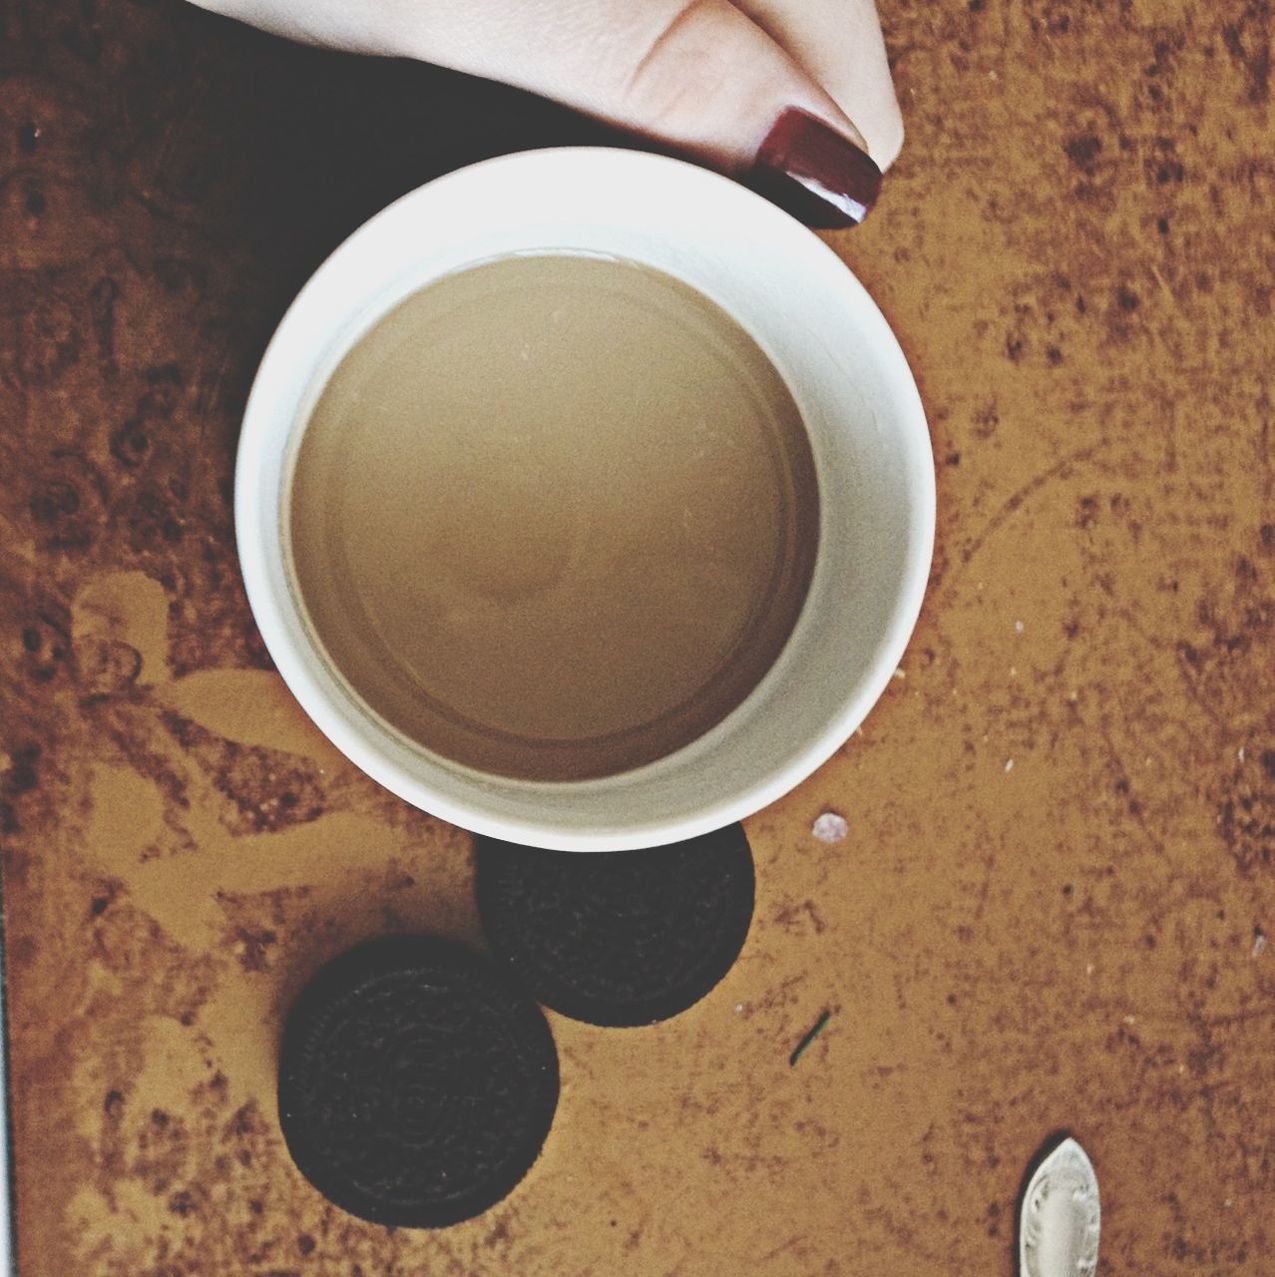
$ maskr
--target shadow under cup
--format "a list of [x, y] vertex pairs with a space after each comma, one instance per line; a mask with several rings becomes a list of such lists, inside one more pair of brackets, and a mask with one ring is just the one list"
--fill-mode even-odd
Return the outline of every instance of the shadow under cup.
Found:
[[[262, 363], [247, 408], [236, 474], [236, 529], [249, 599], [271, 656], [307, 714], [352, 761], [403, 799], [473, 831], [514, 842], [568, 850], [634, 848], [686, 839], [749, 815], [794, 786], [830, 756], [865, 716], [898, 664], [920, 607], [933, 541], [934, 474], [923, 410], [904, 357], [875, 305], [833, 253], [795, 220], [725, 178], [675, 160], [629, 151], [574, 149], [505, 156], [450, 175], [406, 196], [356, 232], [316, 273], [285, 316]], [[642, 264], [682, 281], [728, 313], [760, 347], [792, 393], [808, 437], [819, 493], [818, 548], [803, 609], [777, 660], [739, 706], [692, 743], [642, 766], [588, 780], [516, 780], [457, 763], [423, 747], [370, 708], [339, 673], [309, 625], [289, 554], [288, 487], [302, 431], [335, 367], [371, 325], [425, 285], [477, 263], [511, 254], [596, 254]]]

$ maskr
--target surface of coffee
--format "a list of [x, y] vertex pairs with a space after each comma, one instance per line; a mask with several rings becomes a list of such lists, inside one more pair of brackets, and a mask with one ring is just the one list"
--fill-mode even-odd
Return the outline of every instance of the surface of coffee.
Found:
[[290, 483], [290, 550], [301, 597], [315, 635], [346, 684], [384, 720], [414, 741], [455, 761], [504, 776], [576, 780], [611, 774], [661, 758], [701, 736], [739, 706], [771, 667], [797, 620], [810, 580], [818, 538], [818, 489], [810, 445], [796, 403], [764, 352], [724, 311], [685, 284], [655, 270], [608, 258], [553, 254], [498, 259], [449, 276], [417, 292], [376, 323], [345, 355], [320, 395], [300, 443]]

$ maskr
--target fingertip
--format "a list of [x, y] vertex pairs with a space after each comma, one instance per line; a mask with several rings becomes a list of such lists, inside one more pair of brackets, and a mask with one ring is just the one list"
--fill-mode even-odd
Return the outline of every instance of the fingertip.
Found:
[[892, 111], [885, 113], [880, 121], [871, 126], [865, 126], [864, 132], [867, 139], [867, 150], [878, 167], [884, 172], [894, 164], [902, 150], [905, 140], [905, 127], [902, 115], [896, 102]]

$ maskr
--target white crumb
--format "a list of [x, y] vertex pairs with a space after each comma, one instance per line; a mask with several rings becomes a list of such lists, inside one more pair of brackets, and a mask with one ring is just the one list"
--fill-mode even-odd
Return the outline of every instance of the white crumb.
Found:
[[825, 811], [814, 822], [811, 829], [812, 835], [820, 841], [827, 843], [835, 843], [844, 840], [848, 833], [848, 823], [844, 817], [832, 811]]

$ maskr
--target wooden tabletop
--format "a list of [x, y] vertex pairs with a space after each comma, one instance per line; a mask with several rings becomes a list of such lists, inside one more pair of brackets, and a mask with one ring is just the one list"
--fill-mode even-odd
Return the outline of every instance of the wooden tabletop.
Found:
[[[1271, 431], [1275, 257], [1270, 5], [1112, 0], [883, 0], [909, 142], [868, 225], [827, 239], [877, 297], [911, 358], [929, 411], [939, 480], [939, 528], [931, 590], [912, 645], [886, 696], [854, 739], [809, 782], [747, 824], [758, 865], [757, 915], [741, 960], [711, 997], [661, 1027], [610, 1032], [551, 1016], [562, 1062], [563, 1098], [544, 1155], [511, 1198], [475, 1221], [438, 1233], [388, 1232], [330, 1208], [293, 1169], [276, 1126], [274, 1056], [282, 1011], [320, 961], [367, 934], [412, 927], [478, 941], [468, 836], [396, 801], [341, 759], [299, 712], [264, 654], [241, 589], [232, 539], [231, 461], [245, 394], [269, 333], [307, 274], [366, 216], [434, 174], [514, 147], [591, 140], [597, 132], [553, 107], [447, 73], [297, 49], [167, 0], [13, 0], [0, 11], [0, 571], [4, 888], [19, 1245], [22, 1277], [307, 1277], [913, 1274], [1011, 1274], [1017, 1197], [1027, 1161], [1053, 1131], [1070, 1129], [1092, 1154], [1102, 1183], [1104, 1273], [1256, 1274], [1275, 1248], [1275, 622]], [[819, 842], [810, 827], [827, 810], [849, 822], [843, 842]], [[827, 1027], [793, 1065], [789, 1054], [826, 1010]]]

